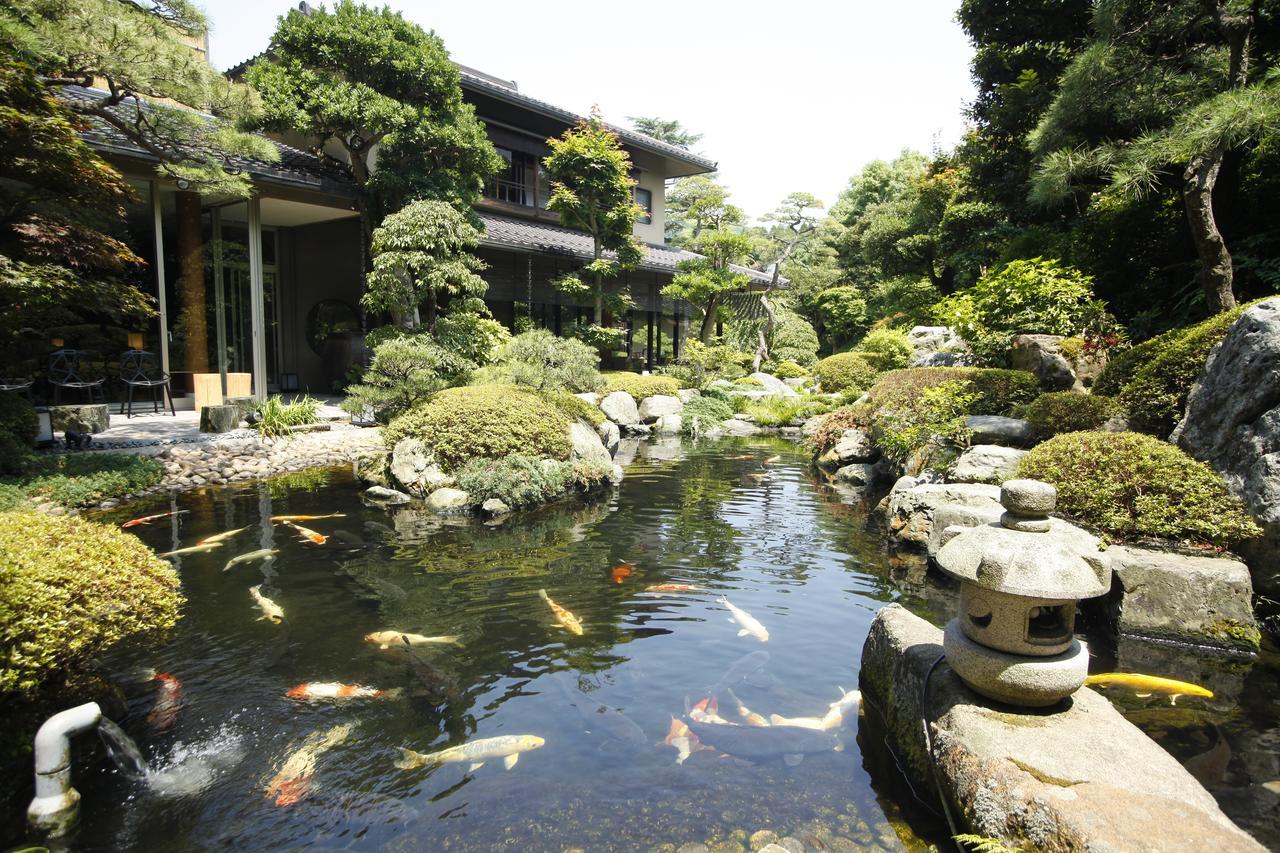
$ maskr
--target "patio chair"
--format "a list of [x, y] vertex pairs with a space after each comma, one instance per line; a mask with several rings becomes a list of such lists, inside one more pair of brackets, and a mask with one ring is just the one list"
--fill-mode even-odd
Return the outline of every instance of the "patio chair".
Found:
[[84, 392], [88, 397], [88, 402], [92, 404], [96, 395], [103, 404], [107, 403], [103, 386], [106, 378], [92, 378], [86, 369], [91, 359], [91, 354], [85, 351], [72, 349], [59, 349], [49, 355], [47, 367], [47, 377], [54, 390], [54, 406], [61, 405], [61, 394], [64, 389]]
[[154, 414], [163, 412], [163, 400], [167, 399], [171, 414], [176, 417], [169, 381], [169, 375], [161, 369], [157, 356], [150, 352], [138, 349], [132, 349], [124, 352], [121, 356], [119, 374], [120, 381], [127, 386], [126, 418], [131, 418], [135, 392], [139, 388], [150, 390]]
[[28, 377], [12, 376], [0, 373], [0, 392], [10, 392], [23, 394], [27, 397], [28, 401], [34, 404], [34, 398], [32, 390], [34, 383], [34, 379]]

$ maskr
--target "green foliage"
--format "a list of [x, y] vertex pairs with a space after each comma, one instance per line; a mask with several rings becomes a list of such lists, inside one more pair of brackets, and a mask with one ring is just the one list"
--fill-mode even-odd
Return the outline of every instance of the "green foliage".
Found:
[[1134, 370], [1132, 378], [1123, 388], [1120, 397], [1128, 411], [1132, 428], [1165, 438], [1173, 431], [1185, 408], [1187, 395], [1203, 369], [1212, 348], [1224, 338], [1230, 327], [1244, 310], [1243, 305], [1167, 337], [1145, 351], [1146, 362]]
[[666, 192], [666, 213], [665, 230], [668, 241], [678, 246], [687, 247], [705, 230], [718, 229], [743, 223], [745, 216], [741, 209], [729, 203], [729, 192], [714, 176], [696, 175], [677, 179]]
[[969, 393], [974, 394], [968, 414], [979, 415], [1007, 415], [1017, 407], [1031, 402], [1041, 394], [1036, 376], [1028, 371], [982, 368], [910, 368], [888, 372], [880, 376], [870, 391], [869, 405], [876, 410], [908, 405], [927, 388], [954, 381], [967, 383]]
[[1092, 297], [1091, 278], [1054, 260], [1036, 259], [1011, 262], [981, 277], [972, 288], [946, 298], [937, 306], [936, 315], [939, 322], [953, 327], [970, 346], [975, 355], [987, 363], [998, 366], [1006, 363], [1012, 340], [1017, 334], [1036, 333], [1072, 336], [1099, 331], [1111, 321], [1103, 304]]
[[914, 349], [908, 339], [906, 332], [890, 328], [881, 328], [870, 331], [852, 350], [860, 355], [878, 371], [884, 371], [904, 368], [908, 366], [914, 353]]
[[370, 312], [386, 311], [403, 324], [414, 326], [419, 306], [425, 311], [425, 323], [432, 328], [442, 303], [453, 298], [480, 297], [487, 291], [488, 284], [479, 274], [487, 265], [472, 253], [483, 236], [468, 217], [450, 204], [442, 201], [422, 200], [412, 202], [400, 210], [385, 217], [372, 236], [372, 266], [360, 304]]
[[438, 315], [431, 331], [432, 338], [445, 350], [469, 362], [482, 366], [491, 362], [499, 349], [511, 336], [503, 324], [492, 318], [483, 300], [478, 298], [452, 300], [444, 314]]
[[750, 402], [744, 411], [753, 417], [755, 423], [764, 427], [778, 427], [805, 420], [810, 417], [830, 411], [831, 407], [828, 400], [799, 397], [784, 397], [773, 396]]
[[816, 364], [820, 345], [816, 330], [806, 319], [788, 307], [785, 303], [779, 302], [775, 308], [775, 322], [771, 332], [768, 336], [769, 348], [769, 359], [777, 361], [790, 361], [810, 367]]
[[502, 346], [489, 373], [498, 381], [545, 391], [564, 390], [575, 393], [597, 391], [604, 381], [598, 370], [600, 358], [595, 349], [578, 340], [558, 337], [546, 329], [534, 329], [515, 336]]
[[724, 344], [707, 345], [695, 339], [691, 338], [686, 340], [676, 364], [689, 369], [688, 382], [691, 387], [699, 387], [716, 379], [733, 379], [745, 375], [746, 367], [751, 361], [751, 355]]
[[1170, 342], [1181, 335], [1185, 329], [1172, 329], [1160, 335], [1146, 340], [1125, 349], [1112, 350], [1109, 354], [1108, 361], [1091, 387], [1092, 393], [1109, 396], [1118, 396], [1133, 378], [1134, 373]]
[[593, 426], [598, 426], [608, 419], [599, 407], [590, 403], [567, 390], [553, 390], [543, 392], [544, 398], [568, 417], [572, 419], [583, 419]]
[[1096, 430], [1111, 418], [1123, 413], [1123, 408], [1115, 398], [1097, 395], [1068, 392], [1053, 392], [1040, 395], [1023, 411], [1023, 417], [1031, 423], [1039, 437], [1046, 438], [1063, 433]]
[[263, 437], [277, 437], [289, 435], [292, 427], [316, 423], [320, 401], [304, 394], [301, 398], [296, 398], [287, 404], [281, 396], [275, 395], [253, 405], [260, 419], [254, 426]]
[[691, 400], [685, 404], [681, 413], [682, 419], [682, 431], [686, 434], [700, 434], [717, 427], [723, 422], [732, 418], [735, 413], [732, 405], [724, 400], [704, 394]]
[[976, 834], [963, 833], [953, 836], [953, 840], [970, 853], [1019, 853], [1021, 848], [1010, 847], [1001, 840]]
[[721, 301], [727, 294], [744, 289], [750, 282], [749, 276], [733, 267], [745, 260], [751, 249], [750, 240], [744, 235], [724, 228], [704, 232], [692, 242], [692, 248], [700, 257], [677, 262], [678, 271], [669, 284], [662, 288], [661, 293], [665, 298], [688, 301], [703, 312], [698, 339], [709, 345], [715, 326], [715, 319], [720, 315]]
[[760, 389], [764, 387], [763, 382], [760, 380], [752, 376], [743, 376], [734, 380], [734, 384], [751, 389]]
[[517, 454], [498, 459], [471, 459], [454, 472], [457, 487], [467, 492], [473, 502], [478, 504], [495, 497], [514, 509], [536, 506], [563, 494], [567, 489], [576, 487], [585, 491], [597, 487], [607, 481], [610, 473], [610, 466], [539, 459], [528, 455]]
[[655, 117], [646, 117], [628, 116], [628, 120], [637, 131], [653, 138], [681, 148], [688, 149], [702, 139], [702, 134], [693, 133], [683, 128], [679, 120], [666, 120]]
[[1260, 531], [1238, 500], [1230, 494], [1218, 473], [1175, 447], [1153, 437], [1135, 433], [1081, 432], [1062, 434], [1032, 449], [1019, 466], [1019, 476], [1047, 481], [1058, 489], [1058, 510], [1118, 536], [1148, 535], [1223, 545], [1257, 536]]
[[474, 368], [474, 364], [439, 345], [428, 336], [419, 334], [401, 336], [386, 340], [375, 347], [372, 361], [358, 384], [349, 386], [341, 408], [354, 415], [362, 415], [371, 410], [376, 420], [383, 423], [440, 390], [452, 384], [462, 375]]
[[873, 436], [887, 459], [902, 464], [916, 451], [933, 442], [966, 443], [970, 433], [964, 422], [977, 398], [968, 382], [953, 380], [923, 387], [915, 398], [877, 411], [873, 417]]
[[808, 370], [793, 361], [784, 360], [777, 364], [771, 372], [775, 376], [780, 379], [796, 379], [806, 377], [810, 375]]
[[27, 447], [34, 446], [39, 429], [39, 420], [31, 403], [17, 393], [9, 392], [0, 392], [0, 434], [7, 433], [13, 436]]
[[183, 600], [176, 572], [137, 538], [114, 527], [69, 516], [55, 516], [31, 512], [0, 512], [0, 696], [31, 695], [46, 683], [91, 664], [92, 660], [121, 640], [173, 627]]
[[820, 455], [831, 449], [838, 442], [844, 431], [852, 428], [871, 429], [871, 409], [865, 405], [851, 405], [838, 408], [825, 416], [818, 428], [808, 440], [808, 444], [814, 449], [816, 455]]
[[814, 306], [817, 315], [827, 333], [836, 341], [850, 340], [865, 326], [868, 314], [867, 302], [863, 293], [860, 289], [851, 285], [837, 285], [823, 290], [816, 294]]
[[29, 497], [47, 500], [69, 508], [94, 506], [105, 500], [136, 493], [159, 483], [163, 478], [165, 471], [163, 464], [154, 458], [122, 453], [94, 453], [88, 454], [39, 455], [31, 454], [23, 459], [20, 470], [0, 479], [4, 483], [16, 487]]
[[877, 371], [863, 355], [856, 353], [840, 353], [820, 360], [814, 369], [814, 374], [822, 391], [826, 393], [838, 392], [851, 388], [867, 389], [876, 381]]
[[28, 508], [28, 500], [21, 488], [13, 484], [0, 482], [0, 512]]
[[402, 438], [414, 437], [423, 441], [441, 465], [453, 469], [473, 458], [499, 458], [519, 453], [562, 460], [568, 457], [571, 447], [567, 434], [569, 419], [558, 409], [533, 391], [509, 385], [482, 385], [447, 389], [393, 419], [384, 430], [384, 442], [391, 448]]
[[670, 377], [662, 376], [642, 376], [633, 372], [618, 371], [603, 374], [605, 381], [604, 394], [620, 391], [624, 391], [631, 395], [638, 403], [647, 397], [657, 395], [676, 396], [681, 387], [679, 383]]

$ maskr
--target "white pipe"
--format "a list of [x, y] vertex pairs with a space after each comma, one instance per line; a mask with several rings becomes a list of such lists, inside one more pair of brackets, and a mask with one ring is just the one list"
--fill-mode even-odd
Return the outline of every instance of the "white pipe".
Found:
[[77, 733], [97, 726], [103, 715], [98, 703], [90, 702], [80, 706], [62, 711], [48, 718], [37, 732], [34, 743], [35, 779], [35, 796], [28, 808], [28, 824], [31, 829], [50, 837], [65, 835], [74, 825], [78, 817], [80, 795], [71, 785], [71, 761], [70, 736]]

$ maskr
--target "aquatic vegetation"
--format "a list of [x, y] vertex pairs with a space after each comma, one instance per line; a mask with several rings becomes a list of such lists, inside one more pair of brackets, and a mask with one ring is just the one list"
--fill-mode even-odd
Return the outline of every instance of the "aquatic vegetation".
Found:
[[83, 667], [94, 657], [124, 639], [173, 627], [183, 600], [175, 572], [136, 537], [110, 526], [74, 517], [22, 512], [0, 512], [0, 655], [0, 694], [32, 693], [44, 683]]
[[260, 420], [253, 427], [266, 437], [277, 437], [290, 434], [292, 427], [316, 423], [320, 401], [305, 395], [287, 404], [280, 395], [274, 395], [255, 404], [253, 408]]
[[394, 418], [384, 431], [384, 439], [390, 448], [403, 437], [416, 437], [423, 441], [441, 464], [451, 470], [474, 458], [495, 459], [518, 453], [564, 461], [572, 448], [567, 435], [569, 420], [561, 411], [534, 392], [507, 385], [485, 385], [446, 389], [430, 400]]
[[1220, 544], [1251, 538], [1261, 532], [1238, 499], [1229, 493], [1218, 473], [1165, 441], [1138, 433], [1077, 432], [1060, 435], [1034, 448], [1020, 463], [1019, 476], [1047, 481], [1057, 487], [1059, 511], [1119, 536], [1146, 535]]
[[671, 377], [658, 375], [642, 376], [636, 373], [619, 371], [604, 374], [605, 386], [603, 393], [610, 393], [614, 391], [625, 391], [639, 402], [650, 396], [660, 395], [675, 396], [681, 387], [680, 383]]
[[868, 359], [858, 353], [839, 353], [820, 360], [814, 368], [814, 374], [823, 393], [835, 393], [854, 388], [866, 389], [874, 383], [879, 372]]

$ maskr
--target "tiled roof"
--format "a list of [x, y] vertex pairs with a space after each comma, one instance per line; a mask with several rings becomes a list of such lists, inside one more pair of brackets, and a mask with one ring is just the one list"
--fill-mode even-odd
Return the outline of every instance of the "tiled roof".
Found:
[[[593, 258], [593, 245], [589, 234], [557, 225], [507, 217], [480, 211], [479, 216], [486, 228], [483, 246], [553, 255], [568, 255], [585, 260]], [[675, 273], [678, 261], [697, 258], [697, 254], [669, 245], [643, 243], [645, 251], [640, 268], [658, 272]], [[734, 269], [749, 276], [753, 284], [764, 285], [770, 281], [770, 274], [735, 265]]]
[[[354, 195], [354, 184], [342, 169], [311, 154], [269, 139], [279, 152], [281, 158], [275, 163], [244, 157], [231, 157], [230, 166], [246, 173], [256, 180], [289, 185], [321, 192], [349, 197]], [[155, 161], [155, 157], [105, 121], [90, 117], [90, 128], [81, 134], [89, 144], [100, 151]], [[63, 86], [59, 95], [64, 101], [89, 105], [100, 102], [108, 93], [102, 90], [73, 86]], [[107, 108], [127, 121], [135, 108], [133, 104], [121, 104]], [[211, 122], [216, 121], [212, 115], [191, 110], [192, 113]], [[153, 109], [143, 101], [142, 109]], [[173, 109], [187, 109], [176, 105]]]

